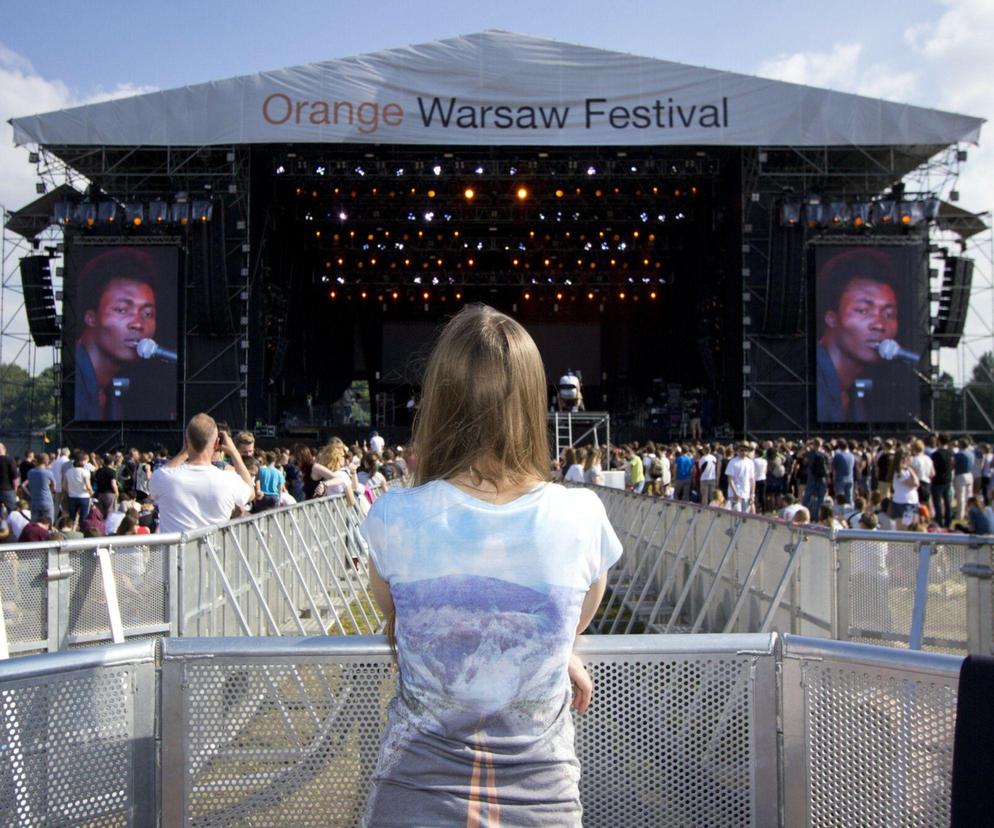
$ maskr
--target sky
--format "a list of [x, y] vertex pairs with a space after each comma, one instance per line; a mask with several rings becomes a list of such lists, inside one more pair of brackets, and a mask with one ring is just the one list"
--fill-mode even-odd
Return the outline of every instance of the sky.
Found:
[[[14, 148], [7, 119], [95, 101], [451, 37], [494, 28], [702, 66], [797, 82], [994, 119], [994, 48], [994, 0], [881, 0], [863, 5], [767, 0], [717, 0], [636, 2], [629, 0], [563, 2], [447, 0], [420, 4], [390, 0], [367, 2], [176, 0], [163, 4], [106, 0], [91, 4], [49, 0], [41, 5], [7, 3], [0, 32], [0, 205], [13, 210], [33, 199], [36, 178], [25, 148]], [[979, 213], [994, 208], [994, 154], [988, 124], [981, 134], [981, 147], [971, 147], [959, 181], [960, 206]], [[975, 291], [968, 330], [977, 337], [962, 362], [944, 350], [941, 365], [959, 380], [980, 353], [991, 348], [992, 291]]]

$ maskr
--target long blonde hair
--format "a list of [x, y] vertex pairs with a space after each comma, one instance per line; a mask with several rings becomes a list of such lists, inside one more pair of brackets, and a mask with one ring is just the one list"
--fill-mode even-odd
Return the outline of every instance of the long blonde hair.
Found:
[[534, 341], [517, 321], [485, 305], [467, 306], [447, 323], [429, 359], [423, 382], [423, 397], [414, 422], [413, 439], [418, 455], [414, 485], [469, 472], [482, 481], [514, 485], [530, 480], [548, 480], [550, 460], [546, 416], [546, 379], [542, 360]]

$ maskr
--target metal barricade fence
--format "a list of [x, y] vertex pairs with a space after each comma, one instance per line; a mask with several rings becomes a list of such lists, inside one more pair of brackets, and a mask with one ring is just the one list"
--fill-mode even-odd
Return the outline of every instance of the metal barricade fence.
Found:
[[967, 535], [849, 530], [835, 532], [819, 526], [787, 524], [774, 518], [596, 487], [626, 553], [610, 576], [609, 592], [594, 628], [601, 633], [677, 632], [777, 632], [948, 652], [994, 653], [993, 581], [994, 539]]
[[357, 529], [362, 516], [342, 498], [321, 498], [189, 533], [104, 537], [82, 540], [0, 546], [0, 657], [170, 635], [284, 635], [376, 633], [383, 621], [367, 589], [369, 560]]
[[[358, 825], [365, 805], [385, 712], [396, 678], [382, 637], [166, 639], [9, 660], [0, 664], [0, 824], [198, 825]], [[752, 635], [595, 636], [581, 639], [577, 646], [595, 682], [594, 703], [575, 723], [585, 826], [726, 826], [947, 825], [959, 658], [792, 636]], [[161, 667], [155, 668], [154, 647], [161, 647]]]

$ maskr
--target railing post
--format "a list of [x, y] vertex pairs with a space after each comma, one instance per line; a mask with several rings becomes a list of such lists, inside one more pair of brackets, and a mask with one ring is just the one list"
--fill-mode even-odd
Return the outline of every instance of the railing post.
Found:
[[909, 649], [916, 650], [921, 650], [922, 646], [928, 596], [928, 587], [931, 557], [933, 549], [932, 544], [923, 542], [918, 546], [918, 562], [916, 578], [915, 594], [911, 625], [909, 632]]
[[849, 542], [833, 538], [832, 546], [835, 563], [836, 584], [835, 606], [832, 636], [835, 640], [845, 641], [849, 640], [852, 617], [851, 590], [851, 551]]
[[967, 645], [970, 654], [992, 655], [992, 635], [994, 635], [994, 622], [992, 622], [992, 576], [994, 572], [991, 559], [991, 547], [987, 545], [970, 546], [967, 551], [967, 561], [960, 569], [966, 580], [967, 622]]

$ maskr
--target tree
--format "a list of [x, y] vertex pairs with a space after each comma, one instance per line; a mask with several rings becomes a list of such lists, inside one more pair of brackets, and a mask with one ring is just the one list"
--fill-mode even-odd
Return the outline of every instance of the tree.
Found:
[[58, 387], [54, 368], [48, 367], [34, 378], [22, 367], [12, 364], [1, 364], [0, 369], [0, 425], [7, 431], [40, 430], [56, 423], [58, 402], [57, 395]]
[[994, 429], [991, 424], [994, 420], [994, 353], [988, 351], [982, 355], [973, 369], [970, 383], [965, 387], [964, 392], [966, 396], [966, 430], [977, 433], [991, 433]]

